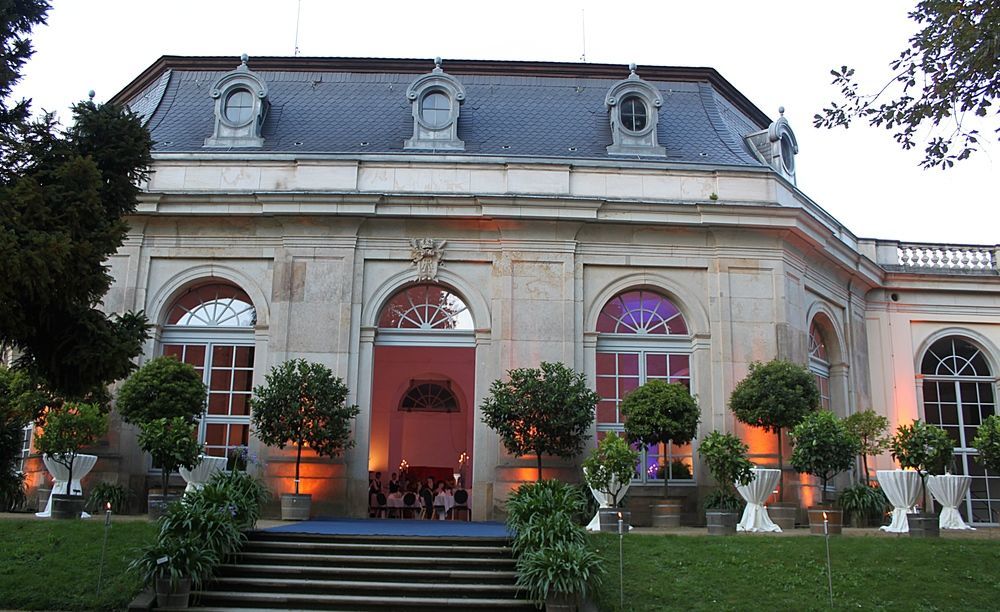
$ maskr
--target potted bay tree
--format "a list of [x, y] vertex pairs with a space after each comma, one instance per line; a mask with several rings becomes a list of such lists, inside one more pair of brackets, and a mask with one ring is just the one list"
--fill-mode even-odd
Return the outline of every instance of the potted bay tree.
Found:
[[794, 529], [798, 505], [784, 503], [784, 461], [782, 439], [782, 431], [795, 426], [811, 411], [820, 405], [820, 396], [813, 374], [804, 366], [787, 361], [776, 359], [766, 363], [754, 362], [750, 364], [748, 375], [735, 386], [730, 397], [730, 408], [739, 421], [750, 426], [761, 428], [776, 435], [779, 476], [778, 491], [778, 503], [769, 505], [769, 517], [784, 530]]
[[[197, 425], [182, 416], [154, 419], [143, 423], [138, 439], [140, 448], [151, 454], [154, 464], [160, 468], [162, 491], [167, 491], [170, 474], [180, 468], [193, 469], [199, 462], [203, 447], [197, 440]], [[169, 504], [177, 500], [169, 496], [155, 497], [150, 494], [148, 514], [152, 520], [164, 515]]]
[[[621, 406], [625, 427], [626, 438], [630, 444], [656, 445], [661, 444], [689, 444], [695, 436], [700, 418], [700, 412], [697, 402], [684, 385], [677, 383], [669, 383], [659, 380], [652, 380], [634, 390], [625, 397]], [[655, 527], [679, 527], [683, 499], [670, 499], [668, 492], [671, 470], [664, 469], [664, 500], [653, 504], [652, 521]]]
[[860, 442], [858, 453], [861, 459], [862, 471], [859, 481], [841, 491], [838, 498], [838, 504], [843, 512], [843, 520], [845, 524], [849, 523], [856, 527], [865, 526], [876, 526], [880, 524], [887, 510], [891, 508], [883, 490], [871, 479], [868, 458], [882, 454], [888, 448], [889, 442], [887, 431], [889, 422], [887, 418], [869, 409], [851, 414], [843, 420], [843, 424]]
[[319, 456], [336, 457], [353, 446], [350, 425], [359, 412], [358, 406], [346, 404], [349, 391], [343, 381], [324, 365], [299, 359], [287, 361], [274, 367], [266, 376], [266, 383], [255, 388], [251, 404], [252, 421], [255, 434], [263, 443], [283, 449], [289, 444], [295, 446], [294, 492], [281, 494], [281, 515], [283, 520], [308, 520], [311, 510], [311, 494], [300, 493], [300, 469], [303, 449], [307, 446]]
[[911, 425], [900, 425], [891, 440], [889, 446], [892, 457], [904, 468], [914, 469], [920, 474], [924, 512], [917, 514], [907, 514], [910, 535], [915, 536], [925, 536], [934, 537], [939, 535], [938, 517], [932, 512], [932, 503], [928, 498], [926, 486], [926, 477], [930, 474], [945, 474], [952, 461], [954, 448], [952, 438], [941, 428], [916, 419]]
[[707, 495], [704, 501], [709, 535], [728, 535], [735, 534], [740, 512], [745, 504], [734, 488], [735, 484], [747, 485], [753, 478], [752, 464], [747, 457], [749, 447], [733, 434], [713, 431], [704, 438], [699, 445], [698, 452], [714, 478], [716, 483], [716, 489]]
[[809, 414], [792, 430], [791, 435], [794, 445], [790, 463], [796, 471], [818, 477], [821, 481], [820, 504], [809, 507], [808, 512], [811, 533], [823, 536], [826, 525], [830, 534], [841, 534], [843, 522], [842, 510], [826, 503], [826, 494], [828, 483], [838, 474], [850, 468], [859, 449], [860, 442], [831, 411], [821, 410]]
[[98, 404], [69, 402], [56, 407], [51, 408], [45, 413], [41, 431], [35, 438], [35, 445], [39, 452], [47, 455], [54, 461], [68, 470], [67, 489], [64, 494], [53, 494], [51, 517], [65, 519], [80, 518], [85, 504], [84, 492], [71, 490], [73, 481], [73, 465], [81, 448], [95, 443], [107, 430], [107, 416]]
[[586, 482], [591, 488], [604, 494], [611, 507], [598, 509], [601, 531], [617, 531], [617, 521], [620, 513], [625, 525], [630, 525], [630, 512], [617, 510], [635, 472], [639, 454], [624, 439], [613, 432], [608, 432], [584, 462], [583, 466]]

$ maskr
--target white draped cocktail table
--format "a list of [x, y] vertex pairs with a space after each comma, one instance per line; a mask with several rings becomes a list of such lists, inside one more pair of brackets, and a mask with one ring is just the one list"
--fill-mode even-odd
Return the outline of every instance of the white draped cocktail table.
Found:
[[[78, 454], [73, 461], [72, 480], [69, 493], [67, 489], [67, 480], [69, 476], [69, 472], [66, 467], [58, 463], [48, 455], [42, 455], [43, 462], [53, 479], [50, 496], [44, 511], [35, 514], [39, 517], [51, 517], [52, 496], [56, 494], [82, 494], [81, 480], [92, 470], [97, 461], [97, 455]], [[81, 518], [90, 518], [89, 513], [83, 512]]]
[[908, 533], [909, 529], [906, 514], [911, 512], [920, 495], [921, 481], [919, 473], [911, 470], [878, 470], [876, 474], [879, 484], [893, 508], [890, 525], [880, 527], [881, 530], [892, 533]]
[[964, 475], [949, 475], [927, 476], [927, 487], [936, 501], [941, 504], [942, 510], [939, 519], [939, 529], [953, 529], [957, 530], [974, 529], [965, 523], [956, 508], [965, 498], [971, 482], [971, 477]]
[[[589, 488], [599, 505], [599, 509], [612, 508], [610, 496], [606, 495], [602, 492], [593, 488]], [[586, 527], [587, 531], [600, 531], [600, 511], [598, 511]], [[630, 485], [625, 483], [622, 487], [618, 495], [618, 500], [623, 499]], [[618, 485], [616, 480], [612, 479], [610, 489], [616, 489]], [[586, 475], [585, 467], [584, 471]]]
[[737, 525], [737, 531], [750, 532], [782, 532], [781, 528], [771, 521], [763, 504], [771, 494], [780, 476], [780, 470], [774, 469], [755, 468], [751, 470], [754, 474], [754, 479], [746, 485], [736, 484], [736, 488], [747, 503], [741, 520]]
[[179, 473], [186, 482], [185, 492], [200, 489], [210, 480], [213, 475], [224, 470], [227, 464], [227, 458], [202, 455], [198, 464], [191, 471], [183, 467], [179, 468]]

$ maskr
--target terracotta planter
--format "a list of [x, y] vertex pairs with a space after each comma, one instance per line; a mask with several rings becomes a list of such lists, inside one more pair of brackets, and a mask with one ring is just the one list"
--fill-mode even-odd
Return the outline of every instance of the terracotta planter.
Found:
[[651, 504], [651, 519], [653, 527], [668, 528], [679, 527], [681, 522], [681, 517], [683, 505], [683, 498], [669, 498]]
[[923, 538], [940, 536], [939, 517], [934, 514], [923, 513], [921, 514], [907, 514], [907, 519], [909, 530], [910, 537], [921, 537]]
[[842, 533], [843, 519], [843, 514], [842, 510], [823, 506], [813, 506], [808, 508], [808, 515], [809, 519], [810, 533], [814, 535], [824, 535], [824, 513], [826, 513], [827, 531], [830, 535], [839, 535]]
[[85, 504], [85, 498], [81, 495], [72, 495], [56, 494], [52, 496], [51, 517], [57, 519], [79, 519], [84, 508]]
[[797, 517], [798, 509], [798, 505], [791, 503], [776, 503], [767, 505], [768, 517], [784, 531], [794, 530]]
[[736, 528], [740, 515], [737, 511], [711, 509], [706, 511], [706, 522], [709, 535], [736, 535]]
[[603, 508], [599, 510], [600, 532], [618, 533], [618, 514], [622, 514], [623, 528], [623, 533], [628, 533], [631, 517], [631, 512], [615, 508]]
[[281, 520], [309, 520], [311, 511], [311, 494], [283, 494], [281, 497]]
[[172, 586], [169, 578], [157, 578], [155, 582], [155, 588], [157, 608], [188, 608], [189, 604], [191, 589], [191, 582], [190, 578], [183, 578], [179, 580]]

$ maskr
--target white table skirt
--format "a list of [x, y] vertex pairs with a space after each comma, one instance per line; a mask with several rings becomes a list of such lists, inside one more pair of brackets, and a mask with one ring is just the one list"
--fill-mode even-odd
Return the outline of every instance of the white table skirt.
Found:
[[912, 512], [920, 494], [921, 480], [918, 472], [911, 470], [877, 470], [876, 475], [880, 486], [894, 508], [891, 515], [891, 521], [889, 525], [880, 527], [881, 530], [892, 533], [908, 533], [909, 529], [906, 515]]
[[454, 506], [454, 498], [452, 495], [444, 494], [439, 494], [434, 497], [434, 507], [444, 506], [444, 512], [439, 515], [440, 520], [445, 520], [447, 514]]
[[[599, 508], [612, 508], [610, 496], [606, 495], [602, 492], [593, 488], [589, 488], [592, 494], [599, 505]], [[599, 517], [600, 513], [599, 510], [585, 528], [590, 531], [600, 531], [600, 522]], [[622, 488], [618, 495], [619, 500], [623, 499], [630, 485], [627, 483]], [[617, 481], [613, 479], [609, 488], [614, 489], [618, 486]], [[584, 472], [586, 476], [586, 468]]]
[[940, 475], [927, 477], [927, 487], [936, 501], [941, 504], [942, 510], [939, 519], [939, 529], [952, 529], [959, 530], [974, 529], [965, 523], [957, 510], [957, 506], [964, 501], [971, 482], [971, 477], [964, 475]]
[[198, 464], [191, 470], [181, 467], [178, 469], [181, 476], [187, 483], [185, 492], [201, 489], [211, 478], [215, 474], [224, 470], [227, 464], [227, 457], [222, 457], [210, 456], [202, 455]]
[[[44, 511], [35, 514], [39, 517], [51, 517], [52, 495], [59, 494], [67, 494], [67, 480], [69, 476], [69, 472], [66, 467], [58, 463], [48, 455], [42, 455], [43, 462], [53, 479], [50, 496]], [[82, 493], [81, 481], [93, 468], [97, 460], [97, 455], [78, 454], [73, 461], [73, 479], [70, 489], [74, 492]], [[89, 513], [83, 512], [81, 518], [90, 518]]]
[[770, 520], [766, 509], [763, 504], [771, 494], [780, 476], [780, 469], [771, 469], [756, 468], [752, 469], [754, 479], [746, 485], [736, 484], [736, 488], [747, 503], [741, 520], [737, 526], [737, 531], [750, 532], [782, 532], [781, 528]]

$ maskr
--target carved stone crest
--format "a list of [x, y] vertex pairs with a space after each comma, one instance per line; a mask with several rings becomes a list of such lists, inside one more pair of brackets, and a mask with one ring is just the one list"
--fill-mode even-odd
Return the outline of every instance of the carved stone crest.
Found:
[[445, 240], [438, 241], [431, 238], [425, 238], [421, 239], [411, 239], [411, 258], [417, 269], [417, 281], [436, 281], [437, 277], [438, 271], [444, 251]]

